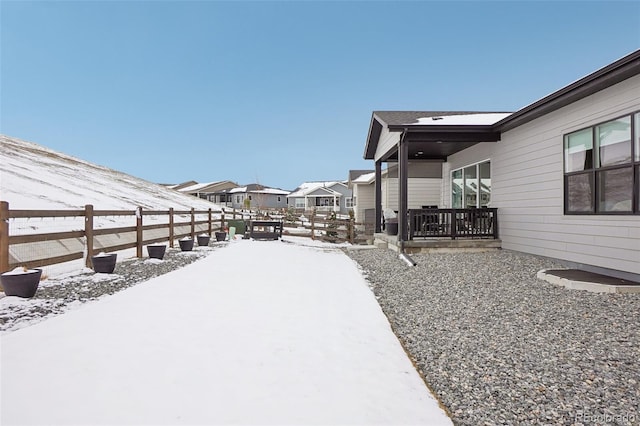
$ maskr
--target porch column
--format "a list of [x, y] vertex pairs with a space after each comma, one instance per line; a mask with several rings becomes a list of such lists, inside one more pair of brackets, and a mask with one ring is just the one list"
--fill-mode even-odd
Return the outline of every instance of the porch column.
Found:
[[382, 205], [381, 182], [381, 161], [375, 161], [375, 195], [374, 199], [375, 205], [375, 233], [381, 233], [382, 209]]
[[[406, 128], [398, 143], [398, 180], [399, 184], [398, 213], [398, 241], [401, 242], [407, 241], [408, 237], [407, 215], [408, 205], [408, 147], [406, 139], [405, 141], [406, 132]], [[403, 245], [401, 243], [401, 249], [403, 249]]]

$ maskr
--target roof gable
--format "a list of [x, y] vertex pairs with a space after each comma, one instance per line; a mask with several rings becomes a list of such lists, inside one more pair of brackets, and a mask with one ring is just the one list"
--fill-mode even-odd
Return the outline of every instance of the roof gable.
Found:
[[335, 188], [339, 186], [346, 188], [348, 187], [344, 183], [336, 181], [328, 181], [324, 182], [306, 182], [302, 183], [299, 187], [289, 194], [289, 197], [302, 197], [307, 196], [319, 188], [327, 188], [331, 190], [340, 194], [340, 191], [336, 191]]

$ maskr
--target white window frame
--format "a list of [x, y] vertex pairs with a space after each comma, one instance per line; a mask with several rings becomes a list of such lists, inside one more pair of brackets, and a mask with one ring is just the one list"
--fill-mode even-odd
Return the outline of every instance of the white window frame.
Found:
[[[449, 204], [452, 209], [453, 207], [453, 174], [458, 171], [462, 171], [462, 175], [464, 180], [464, 169], [474, 166], [476, 167], [476, 175], [479, 183], [480, 177], [480, 172], [479, 165], [485, 163], [492, 163], [491, 158], [488, 158], [474, 163], [470, 163], [461, 167], [458, 167], [450, 171], [449, 184]], [[476, 198], [476, 208], [480, 208], [481, 200], [479, 192]], [[466, 185], [463, 185], [463, 195], [462, 193], [463, 207], [461, 208], [469, 208], [469, 206], [464, 206], [465, 194], [465, 189]], [[486, 207], [489, 207], [491, 202], [491, 191], [489, 194], [489, 201]], [[490, 176], [492, 168], [490, 165]], [[480, 187], [478, 185], [478, 190]]]
[[353, 201], [353, 197], [345, 197], [345, 208], [353, 208], [355, 207], [355, 203]]

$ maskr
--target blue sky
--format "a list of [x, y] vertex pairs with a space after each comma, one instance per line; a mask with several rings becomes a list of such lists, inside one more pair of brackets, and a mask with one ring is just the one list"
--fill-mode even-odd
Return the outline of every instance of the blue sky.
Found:
[[640, 47], [640, 1], [591, 1], [545, 2], [503, 1], [253, 1], [38, 1], [0, 1], [1, 71], [0, 132], [158, 183], [229, 180], [243, 184], [255, 182], [291, 190], [304, 181], [346, 179], [349, 169], [373, 169], [373, 162], [362, 159], [371, 113], [375, 110], [462, 110], [515, 111]]

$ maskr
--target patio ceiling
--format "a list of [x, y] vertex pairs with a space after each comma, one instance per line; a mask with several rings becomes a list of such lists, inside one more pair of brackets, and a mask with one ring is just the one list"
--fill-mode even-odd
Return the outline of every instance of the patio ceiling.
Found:
[[[408, 147], [409, 160], [439, 160], [446, 161], [447, 157], [481, 142], [497, 142], [500, 138], [500, 133], [491, 131], [490, 125], [483, 129], [476, 129], [472, 131], [469, 129], [452, 129], [448, 131], [429, 129], [408, 129], [404, 140]], [[396, 144], [391, 150], [387, 152], [383, 158], [386, 161], [397, 161], [398, 150]], [[399, 132], [398, 139], [402, 136]]]

